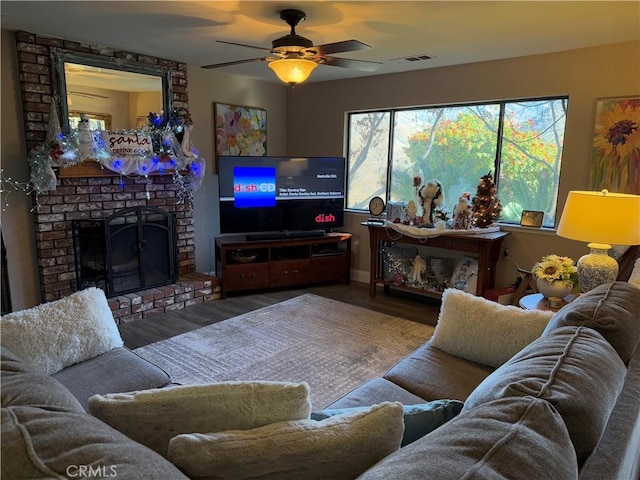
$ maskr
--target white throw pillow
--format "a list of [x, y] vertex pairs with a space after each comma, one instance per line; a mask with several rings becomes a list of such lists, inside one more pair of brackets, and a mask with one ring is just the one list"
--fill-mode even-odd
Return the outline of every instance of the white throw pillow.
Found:
[[170, 438], [183, 433], [212, 432], [239, 429], [249, 429], [280, 421], [308, 419], [311, 409], [308, 383], [297, 383], [256, 381], [252, 382], [225, 382], [203, 385], [180, 386], [142, 391], [96, 395], [89, 398], [88, 407], [90, 413], [134, 440], [165, 456]]
[[178, 435], [169, 442], [168, 459], [192, 478], [241, 480], [245, 479], [266, 478], [282, 480], [312, 480], [317, 479], [352, 480], [381, 459], [399, 449], [403, 433], [403, 406], [398, 402], [386, 402], [362, 411], [334, 416], [322, 421], [306, 420], [281, 422], [246, 431], [231, 431], [216, 433]]
[[455, 289], [446, 289], [442, 297], [442, 304], [437, 325], [433, 337], [433, 345], [446, 353], [478, 363], [497, 368], [530, 343], [540, 336], [554, 313], [550, 311], [526, 310], [513, 306], [507, 306]]
[[93, 358], [117, 347], [122, 347], [123, 343], [103, 290], [91, 287], [56, 301], [45, 303], [29, 309], [7, 314], [0, 319], [0, 327], [2, 335], [2, 344], [21, 359], [39, 368], [50, 375], [59, 371], [68, 366]]

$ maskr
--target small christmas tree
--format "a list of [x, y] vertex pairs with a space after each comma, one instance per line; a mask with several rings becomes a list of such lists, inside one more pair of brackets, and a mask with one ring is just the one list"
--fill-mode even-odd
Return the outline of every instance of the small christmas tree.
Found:
[[502, 208], [496, 194], [496, 189], [491, 172], [481, 178], [477, 188], [476, 196], [472, 200], [473, 204], [472, 211], [472, 223], [475, 227], [482, 228], [486, 228], [499, 219]]

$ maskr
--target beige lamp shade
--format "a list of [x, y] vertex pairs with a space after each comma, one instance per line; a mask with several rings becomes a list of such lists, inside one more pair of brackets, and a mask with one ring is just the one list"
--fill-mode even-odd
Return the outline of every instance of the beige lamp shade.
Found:
[[293, 86], [294, 86], [307, 80], [312, 71], [317, 67], [317, 63], [310, 60], [291, 58], [284, 58], [286, 59], [277, 60], [270, 62], [268, 65], [275, 73], [280, 80]]
[[557, 235], [579, 241], [605, 244], [626, 245], [640, 245], [640, 196], [627, 194], [603, 192], [585, 191], [570, 191], [557, 229]]

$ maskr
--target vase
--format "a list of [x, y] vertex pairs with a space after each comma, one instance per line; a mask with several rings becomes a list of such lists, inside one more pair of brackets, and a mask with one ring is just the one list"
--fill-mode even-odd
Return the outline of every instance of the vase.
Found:
[[554, 297], [563, 298], [567, 296], [572, 290], [572, 285], [568, 284], [563, 281], [558, 281], [550, 282], [539, 277], [536, 281], [537, 287], [540, 293], [546, 298]]

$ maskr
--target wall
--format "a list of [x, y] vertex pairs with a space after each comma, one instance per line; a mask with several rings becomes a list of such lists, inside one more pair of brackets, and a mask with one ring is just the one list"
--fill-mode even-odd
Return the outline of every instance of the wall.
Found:
[[[37, 304], [40, 300], [39, 282], [36, 255], [32, 208], [32, 198], [18, 191], [8, 195], [2, 194], [2, 212], [0, 220], [7, 251], [9, 276], [12, 299], [12, 305], [15, 310]], [[15, 44], [13, 32], [2, 30], [0, 39], [1, 57], [1, 83], [0, 159], [4, 177], [25, 183], [29, 179], [20, 90]]]
[[[322, 155], [343, 155], [345, 112], [377, 108], [455, 103], [569, 94], [569, 99], [559, 197], [560, 212], [570, 190], [588, 190], [590, 154], [596, 98], [635, 95], [640, 94], [640, 41], [544, 55], [540, 55], [366, 78], [305, 84], [289, 92], [289, 108], [287, 128], [289, 154]], [[507, 228], [511, 233], [504, 242], [513, 260], [501, 259], [498, 264], [497, 285], [508, 285], [516, 279], [515, 261], [522, 268], [529, 268], [545, 254], [554, 253], [570, 256], [576, 260], [588, 251], [586, 245], [557, 237], [553, 231], [535, 231], [518, 228]], [[345, 229], [354, 234], [353, 271], [355, 279], [367, 281], [370, 254], [367, 230], [359, 224], [367, 218], [362, 214], [347, 214]]]

